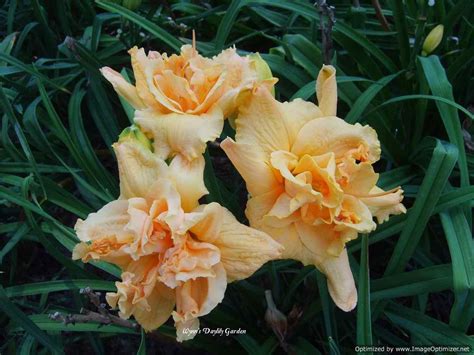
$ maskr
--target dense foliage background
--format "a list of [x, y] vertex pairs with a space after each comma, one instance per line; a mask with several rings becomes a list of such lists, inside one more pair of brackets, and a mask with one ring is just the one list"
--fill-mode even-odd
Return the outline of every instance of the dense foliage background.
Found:
[[[86, 323], [67, 324], [48, 318], [51, 313], [78, 314], [81, 308], [95, 309], [79, 290], [87, 286], [102, 292], [113, 290], [119, 270], [102, 262], [86, 265], [70, 260], [70, 251], [76, 242], [72, 227], [78, 217], [83, 218], [118, 195], [118, 179], [111, 145], [123, 128], [131, 124], [132, 113], [98, 72], [101, 66], [126, 67], [132, 76], [127, 49], [135, 45], [160, 51], [176, 52], [182, 43], [189, 43], [192, 29], [196, 30], [198, 50], [208, 57], [233, 44], [243, 53], [259, 51], [280, 80], [277, 86], [277, 97], [284, 101], [299, 97], [314, 100], [314, 80], [323, 62], [319, 11], [310, 1], [262, 0], [204, 1], [145, 1], [133, 11], [114, 2], [83, 0], [4, 0], [0, 10], [0, 110], [2, 117], [0, 136], [0, 282], [0, 353], [20, 354], [60, 352], [75, 353], [185, 353], [189, 352], [266, 354], [273, 353], [353, 353], [355, 344], [417, 345], [474, 345], [471, 322], [474, 312], [474, 271], [472, 225], [474, 163], [472, 131], [474, 33], [473, 0], [397, 1], [380, 0], [381, 14], [377, 14], [376, 1], [327, 0], [334, 7], [336, 22], [332, 34], [339, 89], [339, 116], [350, 122], [368, 123], [376, 129], [383, 146], [383, 158], [377, 167], [383, 189], [403, 185], [408, 214], [392, 218], [370, 235], [351, 242], [348, 249], [359, 292], [359, 308], [347, 314], [335, 308], [327, 293], [324, 277], [312, 268], [287, 260], [268, 263], [250, 279], [229, 285], [224, 302], [200, 321], [203, 327], [246, 329], [247, 335], [214, 337], [200, 334], [192, 341], [177, 345], [171, 323], [144, 337], [138, 330], [117, 326]], [[244, 221], [245, 186], [217, 144], [210, 144], [206, 156], [206, 184], [211, 193], [205, 200], [220, 202]], [[421, 58], [421, 48], [426, 35], [436, 24], [444, 24], [444, 38], [431, 56]], [[280, 312], [279, 322], [265, 321], [266, 304], [264, 292], [269, 289]], [[229, 125], [223, 135], [233, 135]], [[123, 1], [126, 7], [135, 1]]]

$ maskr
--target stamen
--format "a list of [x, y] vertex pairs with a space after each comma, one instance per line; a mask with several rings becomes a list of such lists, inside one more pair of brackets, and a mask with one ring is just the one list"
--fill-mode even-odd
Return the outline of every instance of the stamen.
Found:
[[195, 31], [193, 28], [192, 33], [192, 42], [193, 54], [195, 55], [197, 54], [196, 45], [196, 38]]

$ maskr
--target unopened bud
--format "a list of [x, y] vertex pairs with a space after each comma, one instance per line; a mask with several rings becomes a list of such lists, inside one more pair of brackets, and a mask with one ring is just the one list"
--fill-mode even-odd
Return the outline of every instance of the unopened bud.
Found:
[[142, 131], [135, 125], [131, 125], [131, 126], [124, 129], [119, 136], [119, 142], [123, 142], [127, 140], [134, 140], [141, 144], [142, 145], [148, 150], [152, 151], [153, 149], [152, 145], [150, 141]]
[[257, 77], [259, 81], [267, 80], [272, 78], [274, 76], [273, 75], [269, 66], [265, 60], [261, 57], [259, 53], [254, 53], [249, 55], [249, 59], [250, 59], [257, 73]]
[[253, 53], [248, 56], [251, 61], [253, 67], [257, 74], [257, 79], [259, 82], [268, 81], [269, 85], [271, 85], [271, 91], [274, 96], [275, 94], [274, 88], [273, 84], [277, 81], [271, 81], [274, 80], [272, 72], [267, 62], [261, 57], [259, 53]]
[[444, 26], [440, 24], [433, 28], [426, 38], [423, 44], [422, 53], [423, 56], [426, 56], [433, 52], [438, 46], [440, 43], [443, 37], [444, 31]]
[[267, 309], [265, 315], [265, 319], [267, 323], [272, 329], [279, 339], [282, 341], [285, 339], [287, 331], [287, 319], [285, 315], [279, 310], [277, 308], [275, 304], [270, 290], [265, 290], [265, 296], [267, 304]]

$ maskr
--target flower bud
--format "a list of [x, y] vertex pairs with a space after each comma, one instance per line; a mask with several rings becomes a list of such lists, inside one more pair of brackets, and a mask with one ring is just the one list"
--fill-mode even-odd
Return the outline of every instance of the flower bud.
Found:
[[443, 37], [444, 30], [444, 26], [440, 24], [433, 28], [426, 38], [423, 44], [422, 53], [423, 56], [426, 56], [433, 52], [437, 47], [440, 43]]
[[[257, 80], [260, 82], [264, 81], [271, 80], [273, 79], [273, 75], [271, 70], [267, 62], [261, 57], [259, 53], [253, 53], [248, 56], [251, 61], [253, 67], [257, 74]], [[275, 94], [275, 90], [272, 84], [271, 91], [274, 96]]]
[[267, 309], [265, 315], [265, 319], [267, 323], [272, 329], [279, 339], [280, 341], [284, 341], [287, 333], [288, 324], [286, 316], [279, 310], [277, 308], [275, 304], [270, 290], [265, 290], [265, 296], [267, 304]]
[[249, 55], [249, 59], [251, 60], [257, 74], [258, 80], [261, 81], [270, 79], [274, 76], [273, 75], [269, 66], [265, 60], [261, 57], [259, 53], [253, 53]]
[[119, 142], [122, 142], [126, 140], [135, 140], [148, 150], [153, 151], [153, 149], [152, 145], [150, 141], [142, 131], [135, 125], [131, 125], [131, 126], [124, 129], [119, 136]]

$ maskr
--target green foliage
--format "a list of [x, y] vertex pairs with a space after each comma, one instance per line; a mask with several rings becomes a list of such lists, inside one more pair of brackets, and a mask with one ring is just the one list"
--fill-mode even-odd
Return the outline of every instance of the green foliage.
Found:
[[[332, 35], [335, 49], [332, 63], [337, 68], [339, 95], [338, 115], [352, 123], [370, 124], [376, 129], [383, 147], [383, 158], [376, 168], [381, 173], [379, 185], [386, 188], [403, 185], [408, 214], [392, 218], [368, 236], [361, 236], [347, 246], [359, 294], [358, 310], [346, 314], [336, 308], [330, 299], [323, 274], [293, 261], [275, 261], [267, 264], [249, 279], [229, 285], [223, 303], [201, 321], [202, 327], [246, 329], [248, 334], [225, 337], [198, 336], [191, 342], [175, 345], [170, 322], [151, 336], [122, 326], [90, 323], [66, 324], [47, 318], [52, 312], [75, 313], [88, 305], [79, 290], [87, 286], [99, 291], [111, 291], [120, 273], [116, 267], [102, 262], [87, 264], [70, 260], [71, 250], [77, 241], [72, 228], [77, 218], [82, 218], [118, 196], [117, 172], [111, 146], [123, 129], [130, 125], [130, 107], [124, 105], [98, 71], [101, 66], [130, 67], [127, 49], [135, 45], [160, 51], [175, 52], [184, 43], [190, 43], [192, 29], [196, 31], [198, 51], [210, 56], [233, 44], [243, 53], [259, 52], [280, 79], [275, 93], [281, 101], [299, 97], [315, 101], [315, 79], [323, 60], [319, 12], [310, 1], [270, 0], [197, 1], [144, 1], [134, 10], [119, 5], [122, 1], [6, 0], [0, 8], [0, 110], [2, 117], [0, 144], [0, 287], [0, 353], [15, 354], [75, 352], [88, 353], [137, 353], [206, 351], [210, 353], [247, 353], [267, 354], [288, 351], [300, 354], [353, 353], [355, 345], [473, 345], [471, 323], [474, 313], [474, 266], [472, 222], [474, 163], [472, 129], [474, 35], [473, 26], [474, 3], [470, 0], [437, 1], [431, 8], [426, 1], [379, 0], [389, 27], [385, 29], [370, 1], [360, 1], [360, 8], [350, 1], [328, 0], [335, 8], [336, 23]], [[211, 194], [205, 199], [222, 203], [244, 222], [245, 186], [220, 149], [211, 143], [206, 153], [205, 181]], [[264, 319], [266, 289], [271, 289], [276, 306], [289, 318], [286, 346], [281, 344]], [[438, 24], [444, 24], [444, 39], [429, 57], [420, 56], [424, 37]], [[232, 128], [226, 125], [223, 135], [232, 135]]]

